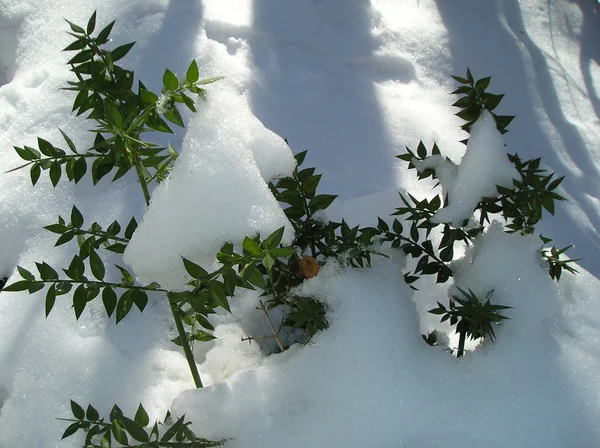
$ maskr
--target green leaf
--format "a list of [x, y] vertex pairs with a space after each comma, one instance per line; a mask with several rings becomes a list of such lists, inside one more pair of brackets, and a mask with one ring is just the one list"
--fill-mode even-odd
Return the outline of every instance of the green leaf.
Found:
[[107, 313], [108, 317], [111, 317], [116, 307], [117, 303], [117, 295], [111, 287], [105, 287], [102, 293], [102, 299], [105, 309]]
[[82, 421], [85, 417], [85, 413], [82, 407], [78, 404], [72, 400], [70, 400], [71, 411], [72, 411], [74, 417], [78, 420]]
[[209, 291], [211, 295], [217, 304], [229, 312], [231, 312], [227, 298], [225, 292], [223, 285], [217, 281], [211, 281], [209, 285]]
[[32, 184], [32, 185], [36, 185], [36, 184], [39, 179], [41, 173], [41, 169], [39, 165], [37, 164], [33, 164], [30, 171], [30, 176]]
[[66, 430], [64, 432], [61, 438], [61, 440], [66, 438], [72, 435], [78, 431], [82, 426], [81, 422], [75, 422], [68, 426]]
[[78, 320], [84, 310], [86, 305], [88, 301], [87, 299], [87, 295], [84, 284], [80, 284], [76, 289], [73, 295], [73, 306], [76, 317]]
[[82, 279], [85, 269], [84, 264], [81, 258], [77, 255], [75, 255], [72, 260], [68, 268], [65, 272], [70, 279], [78, 281]]
[[59, 161], [55, 161], [51, 163], [49, 174], [51, 182], [54, 188], [57, 185], [60, 179], [61, 175], [61, 167]]
[[168, 69], [166, 69], [163, 76], [163, 84], [165, 88], [169, 91], [173, 91], [177, 90], [179, 84], [178, 81], [177, 77]]
[[101, 45], [107, 42], [112, 29], [115, 23], [115, 21], [113, 21], [107, 25], [98, 35], [95, 40], [98, 45]]
[[199, 342], [208, 342], [212, 340], [216, 339], [216, 337], [209, 333], [205, 331], [201, 330], [196, 330], [192, 335], [192, 339]]
[[242, 245], [244, 250], [253, 255], [259, 254], [261, 251], [259, 244], [253, 239], [247, 236], [246, 236], [243, 241]]
[[85, 159], [85, 157], [82, 157], [78, 158], [73, 166], [73, 176], [75, 183], [77, 183], [82, 179], [85, 174], [87, 170], [87, 163]]
[[124, 235], [126, 239], [131, 239], [137, 227], [137, 221], [133, 217], [128, 224], [126, 228], [125, 233]]
[[150, 437], [142, 426], [135, 422], [135, 421], [123, 416], [122, 420], [126, 430], [132, 438], [139, 442], [146, 443], [150, 441]]
[[90, 404], [87, 409], [86, 412], [86, 419], [90, 421], [96, 421], [100, 418], [98, 411]]
[[16, 292], [25, 290], [29, 289], [31, 283], [30, 281], [22, 280], [23, 281], [18, 281], [11, 284], [3, 287], [2, 290], [4, 292]]
[[285, 227], [281, 227], [275, 231], [271, 234], [263, 241], [262, 245], [265, 249], [269, 249], [276, 248], [281, 242], [285, 229]]
[[186, 79], [190, 84], [194, 84], [199, 78], [199, 73], [197, 63], [195, 60], [192, 60], [188, 69], [186, 73]]
[[117, 129], [121, 129], [123, 122], [123, 118], [118, 108], [109, 101], [106, 98], [103, 103], [103, 107], [106, 120], [109, 125]]
[[71, 222], [74, 227], [78, 229], [82, 227], [84, 223], [84, 219], [83, 216], [76, 206], [72, 206], [71, 217]]
[[196, 279], [200, 279], [209, 275], [207, 271], [203, 268], [195, 263], [183, 257], [182, 256], [183, 263], [186, 270], [188, 274], [192, 277]]
[[262, 263], [268, 271], [272, 271], [271, 270], [275, 262], [275, 260], [271, 255], [267, 253], [267, 255], [262, 259]]
[[86, 47], [86, 43], [84, 39], [79, 38], [79, 39], [73, 42], [62, 50], [63, 51], [72, 51], [79, 50], [85, 47]]
[[141, 313], [144, 310], [148, 302], [148, 297], [146, 292], [142, 290], [138, 289], [133, 289], [132, 292], [132, 296], [134, 304], [137, 306]]
[[65, 19], [65, 21], [69, 24], [72, 31], [79, 34], [85, 34], [85, 30], [81, 27]]
[[117, 324], [128, 314], [131, 309], [133, 305], [133, 290], [128, 290], [122, 294], [117, 304], [116, 313], [116, 322]]
[[121, 426], [117, 420], [115, 419], [116, 420], [112, 420], [111, 427], [111, 431], [116, 441], [125, 446], [129, 445], [127, 436], [126, 434], [121, 427]]
[[224, 76], [216, 76], [218, 77], [213, 77], [205, 78], [195, 83], [197, 85], [203, 85], [213, 83], [217, 81], [221, 80], [225, 78]]
[[83, 50], [78, 53], [72, 58], [67, 63], [71, 65], [80, 64], [84, 62], [89, 61], [93, 58], [94, 53], [93, 52], [93, 51], [88, 49], [89, 50]]
[[115, 265], [122, 275], [121, 282], [122, 284], [130, 286], [134, 284], [134, 278], [128, 270], [118, 265]]
[[143, 427], [144, 427], [148, 426], [149, 422], [149, 417], [146, 411], [142, 405], [141, 402], [134, 417], [134, 421]]
[[128, 53], [135, 44], [135, 42], [131, 42], [120, 46], [116, 48], [110, 52], [113, 63], [121, 59], [126, 55], [128, 54]]
[[95, 28], [96, 22], [96, 11], [94, 11], [88, 22], [86, 30], [88, 35], [91, 35], [93, 32]]
[[321, 194], [317, 195], [309, 201], [309, 210], [313, 213], [319, 210], [323, 210], [329, 207], [333, 201], [337, 198], [337, 195]]
[[486, 77], [479, 80], [475, 83], [475, 87], [476, 89], [481, 91], [486, 89], [489, 85], [491, 80], [491, 77]]
[[105, 268], [102, 260], [98, 254], [92, 249], [89, 255], [89, 260], [91, 271], [95, 278], [99, 280], [103, 280], [105, 275]]
[[36, 265], [40, 274], [41, 279], [45, 281], [51, 281], [58, 280], [58, 275], [56, 271], [49, 265], [47, 263], [43, 262], [44, 263], [36, 263]]
[[175, 124], [181, 127], [185, 127], [184, 123], [179, 111], [178, 111], [177, 107], [173, 107], [173, 108], [163, 114], [166, 119]]
[[20, 266], [17, 266], [17, 270], [21, 276], [24, 280], [33, 281], [35, 281], [35, 277], [31, 272], [24, 268]]
[[52, 284], [48, 290], [46, 295], [45, 306], [45, 314], [47, 318], [52, 309], [55, 303], [56, 297], [56, 288], [55, 284]]

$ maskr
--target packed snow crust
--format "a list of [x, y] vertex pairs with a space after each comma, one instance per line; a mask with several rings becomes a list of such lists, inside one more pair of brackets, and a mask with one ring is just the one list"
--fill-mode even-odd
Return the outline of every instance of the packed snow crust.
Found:
[[[294, 346], [282, 354], [266, 356], [272, 347], [240, 340], [269, 333], [256, 292], [245, 292], [232, 300], [232, 313], [212, 316], [217, 340], [194, 348], [206, 389], [195, 390], [182, 352], [168, 341], [176, 336], [165, 297], [154, 293], [142, 315], [134, 309], [117, 327], [95, 300], [76, 322], [68, 295], [59, 299], [47, 319], [44, 314], [44, 295], [0, 292], [0, 447], [68, 448], [82, 446], [83, 435], [59, 440], [67, 425], [54, 418], [70, 416], [69, 399], [94, 406], [105, 416], [115, 402], [130, 416], [142, 401], [152, 420], [162, 418], [168, 408], [192, 421], [197, 432], [208, 438], [230, 438], [227, 446], [273, 448], [305, 446], [442, 447], [597, 447], [600, 443], [600, 307], [599, 303], [600, 183], [598, 179], [600, 55], [597, 5], [591, 1], [541, 3], [533, 0], [479, 2], [334, 0], [326, 2], [259, 0], [102, 0], [0, 0], [0, 275], [17, 281], [16, 264], [35, 272], [35, 260], [66, 268], [77, 249], [75, 241], [55, 249], [55, 236], [41, 229], [77, 205], [88, 223], [127, 222], [134, 214], [141, 224], [126, 256], [140, 279], [180, 288], [184, 280], [179, 255], [207, 264], [223, 241], [277, 228], [286, 221], [263, 181], [290, 171], [294, 163], [282, 137], [287, 137], [295, 153], [308, 148], [306, 164], [323, 173], [320, 192], [341, 195], [326, 215], [335, 222], [343, 216], [352, 224], [373, 225], [398, 207], [398, 189], [422, 198], [431, 194], [432, 182], [418, 182], [404, 164], [393, 164], [399, 148], [435, 141], [451, 160], [464, 160], [459, 167], [437, 160], [466, 183], [441, 182], [449, 195], [471, 201], [499, 182], [471, 167], [491, 166], [487, 157], [499, 157], [500, 142], [489, 126], [480, 132], [484, 161], [469, 162], [460, 141], [466, 137], [452, 107], [453, 74], [462, 75], [468, 65], [477, 77], [492, 75], [491, 92], [506, 94], [498, 113], [518, 115], [504, 138], [508, 149], [524, 158], [542, 157], [548, 168], [566, 177], [559, 192], [570, 200], [537, 227], [561, 248], [574, 242], [579, 274], [564, 273], [559, 284], [552, 282], [539, 259], [540, 238], [505, 234], [495, 224], [454, 265], [456, 285], [484, 295], [493, 289], [492, 302], [511, 306], [493, 344], [481, 344], [459, 361], [441, 348], [428, 347], [419, 335], [434, 329], [449, 330], [427, 311], [457, 290], [423, 277], [415, 293], [402, 283], [402, 255], [376, 259], [373, 269], [349, 270], [330, 261], [318, 275], [299, 289], [327, 303], [330, 327], [305, 346]], [[96, 8], [100, 25], [116, 19], [112, 45], [138, 41], [124, 62], [155, 92], [166, 67], [181, 75], [194, 57], [203, 76], [226, 75], [226, 80], [207, 86], [209, 96], [185, 133], [162, 138], [183, 150], [170, 181], [156, 188], [147, 211], [134, 175], [92, 186], [88, 176], [76, 186], [63, 180], [54, 189], [45, 175], [31, 188], [28, 171], [3, 173], [21, 163], [11, 146], [34, 145], [37, 135], [64, 147], [57, 126], [69, 134], [80, 149], [90, 144], [89, 122], [71, 115], [72, 93], [59, 90], [71, 76], [65, 64], [69, 55], [60, 51], [70, 42], [63, 16], [83, 25]], [[102, 252], [109, 281], [120, 281], [111, 265], [124, 263], [118, 255]], [[447, 219], [452, 220], [472, 211], [451, 200]], [[467, 179], [477, 182], [469, 195]]]

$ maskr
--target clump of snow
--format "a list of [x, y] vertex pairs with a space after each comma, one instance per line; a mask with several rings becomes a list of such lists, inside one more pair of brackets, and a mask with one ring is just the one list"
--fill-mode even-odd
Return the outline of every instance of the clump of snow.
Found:
[[560, 313], [563, 300], [539, 259], [540, 240], [536, 236], [506, 235], [498, 224], [478, 239], [477, 248], [470, 251], [457, 273], [457, 280], [478, 293], [494, 289], [493, 302], [513, 306], [506, 313], [511, 319], [496, 328], [497, 339], [495, 345], [488, 343], [459, 360], [440, 348], [429, 347], [422, 341], [410, 290], [402, 281], [399, 266], [390, 260], [378, 260], [371, 270], [343, 269], [330, 262], [317, 276], [301, 285], [300, 293], [316, 297], [328, 304], [330, 328], [316, 335], [308, 345], [293, 347], [284, 353], [257, 360], [258, 367], [232, 376], [223, 383], [180, 394], [172, 408], [176, 415], [185, 414], [193, 423], [193, 429], [211, 439], [230, 438], [226, 446], [233, 448], [271, 448], [296, 445], [322, 447], [370, 446], [482, 446], [498, 448], [509, 446], [540, 446], [556, 448], [567, 446], [592, 446], [587, 442], [600, 439], [600, 430], [589, 417], [600, 411], [600, 404], [594, 395], [583, 396], [572, 392], [577, 387], [564, 365], [568, 353], [561, 349], [566, 339], [552, 331], [557, 322], [563, 322]]
[[[206, 266], [212, 266], [215, 254], [226, 240], [237, 244], [247, 235], [260, 234], [264, 237], [288, 223], [283, 211], [264, 182], [279, 176], [291, 174], [295, 166], [295, 160], [284, 140], [265, 128], [250, 111], [246, 100], [226, 87], [212, 91], [208, 101], [199, 105], [197, 114], [192, 120], [179, 157], [168, 179], [154, 191], [150, 206], [126, 250], [124, 258], [141, 282], [158, 282], [164, 287], [173, 289], [180, 288], [185, 284], [186, 274], [181, 260], [182, 256]], [[292, 231], [288, 224], [283, 242], [291, 242]]]
[[447, 174], [443, 168], [440, 180], [448, 194], [449, 205], [436, 213], [433, 218], [434, 222], [459, 224], [465, 219], [470, 218], [478, 202], [485, 197], [497, 197], [496, 185], [511, 187], [513, 178], [518, 178], [518, 173], [507, 157], [502, 136], [497, 129], [494, 118], [489, 111], [483, 109], [479, 118], [472, 127], [465, 155], [456, 171], [456, 176], [452, 178], [452, 173], [449, 169]]

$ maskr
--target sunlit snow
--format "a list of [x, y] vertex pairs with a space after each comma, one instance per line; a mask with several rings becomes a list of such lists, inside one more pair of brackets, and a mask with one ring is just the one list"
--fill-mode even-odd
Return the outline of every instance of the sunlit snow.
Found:
[[[323, 174], [318, 192], [340, 196], [320, 219], [372, 226], [399, 207], [398, 190], [422, 199], [440, 191], [432, 181], [422, 181], [394, 156], [423, 141], [428, 149], [436, 141], [443, 156], [431, 158], [450, 203], [436, 218], [449, 223], [469, 217], [476, 202], [516, 176], [504, 154], [518, 152], [522, 159], [541, 157], [543, 167], [566, 177], [558, 192], [569, 200], [556, 206], [556, 216], [545, 215], [535, 229], [577, 258], [577, 276], [564, 271], [559, 284], [549, 277], [540, 255], [540, 236], [507, 235], [496, 222], [452, 266], [456, 281], [437, 286], [434, 279], [419, 279], [416, 292], [403, 283], [404, 256], [388, 250], [368, 269], [349, 269], [329, 260], [318, 275], [302, 284], [297, 291], [327, 304], [329, 326], [306, 345], [294, 345], [282, 354], [273, 354], [273, 343], [241, 340], [270, 334], [255, 291], [242, 291], [232, 302], [232, 312], [211, 316], [217, 340], [193, 347], [206, 388], [196, 391], [183, 354], [171, 341], [176, 335], [166, 297], [153, 293], [143, 314], [134, 309], [119, 325], [107, 317], [100, 300], [91, 301], [79, 321], [75, 320], [69, 295], [60, 297], [46, 319], [43, 294], [0, 292], [0, 447], [66, 448], [83, 446], [83, 434], [61, 440], [72, 399], [106, 414], [115, 403], [132, 416], [141, 401], [154, 422], [170, 410], [189, 419], [198, 435], [225, 440], [230, 448], [337, 447], [378, 447], [595, 448], [600, 446], [600, 233], [600, 9], [594, 0], [555, 1], [335, 0], [129, 0], [0, 0], [0, 276], [16, 282], [16, 264], [35, 271], [35, 261], [66, 268], [77, 249], [76, 241], [54, 248], [56, 236], [42, 229], [77, 206], [88, 224], [127, 223], [133, 215], [140, 224], [124, 260], [140, 280], [180, 289], [186, 281], [181, 255], [211, 267], [215, 251], [227, 240], [237, 245], [245, 235], [266, 234], [287, 223], [265, 182], [293, 170], [292, 153], [308, 150], [305, 164]], [[201, 76], [225, 76], [224, 80], [206, 86], [208, 94], [195, 115], [183, 115], [188, 128], [159, 139], [182, 151], [170, 178], [152, 191], [151, 206], [147, 209], [134, 173], [111, 183], [107, 176], [94, 187], [88, 175], [77, 186], [64, 179], [53, 189], [45, 172], [33, 188], [27, 170], [3, 173], [23, 163], [11, 146], [35, 146], [38, 135], [64, 148], [58, 126], [82, 149], [90, 144], [92, 123], [71, 114], [72, 92], [60, 90], [72, 76], [66, 64], [70, 55], [61, 51], [71, 40], [63, 16], [82, 25], [97, 8], [99, 25], [116, 19], [111, 46], [138, 41], [123, 62], [151, 89], [158, 92], [165, 67], [182, 77], [192, 58], [198, 61]], [[427, 311], [457, 292], [456, 285], [510, 307], [493, 343], [487, 341], [459, 360], [443, 349], [423, 343], [421, 332], [450, 329]], [[476, 78], [492, 76], [489, 92], [506, 94], [495, 113], [517, 116], [502, 137], [486, 112], [475, 126], [465, 153], [461, 119], [455, 116], [452, 75], [464, 76], [468, 66]], [[113, 264], [124, 264], [121, 256], [101, 251], [109, 281], [120, 281]]]

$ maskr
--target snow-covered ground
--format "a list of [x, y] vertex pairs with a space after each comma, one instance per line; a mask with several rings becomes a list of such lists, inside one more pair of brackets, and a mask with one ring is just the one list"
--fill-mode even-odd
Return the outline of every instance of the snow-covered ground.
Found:
[[[259, 231], [265, 235], [286, 221], [263, 181], [292, 169], [291, 154], [280, 138], [287, 137], [293, 152], [309, 150], [305, 164], [324, 174], [319, 191], [340, 196], [328, 210], [329, 218], [373, 226], [400, 206], [398, 190], [427, 198], [435, 184], [418, 180], [395, 155], [423, 140], [428, 148], [435, 140], [443, 153], [459, 164], [465, 151], [451, 92], [456, 86], [450, 75], [463, 75], [469, 66], [476, 78], [492, 76], [490, 92], [507, 94], [497, 112], [517, 116], [503, 137], [508, 151], [524, 158], [542, 157], [543, 166], [566, 178], [558, 192], [569, 199], [536, 227], [539, 232], [554, 239], [558, 247], [574, 244], [569, 256], [578, 259], [579, 275], [564, 273], [560, 283], [553, 282], [538, 261], [539, 238], [506, 235], [495, 225], [455, 264], [456, 279], [480, 295], [494, 289], [494, 303], [511, 306], [504, 324], [496, 329], [497, 338], [460, 359], [422, 342], [421, 334], [439, 326], [439, 317], [425, 312], [446, 299], [448, 287], [422, 278], [415, 293], [402, 282], [402, 257], [376, 258], [372, 269], [350, 270], [330, 261], [318, 275], [301, 286], [302, 293], [317, 297], [329, 306], [329, 327], [305, 346], [294, 346], [282, 354], [266, 356], [257, 345], [240, 342], [241, 336], [267, 331], [255, 293], [244, 293], [232, 301], [232, 314], [215, 316], [217, 341], [194, 347], [206, 388], [195, 391], [183, 353], [169, 341], [176, 335], [164, 296], [152, 296], [143, 314], [134, 310], [117, 326], [106, 316], [101, 303], [91, 302], [77, 322], [67, 296], [60, 298], [48, 318], [44, 316], [44, 294], [0, 293], [0, 447], [81, 447], [83, 438], [59, 439], [67, 425], [53, 418], [70, 416], [69, 399], [94, 406], [104, 414], [115, 403], [132, 415], [141, 401], [154, 421], [168, 409], [193, 421], [196, 432], [212, 439], [229, 438], [228, 447], [326, 447], [598, 447], [600, 443], [600, 210], [600, 8], [596, 0], [394, 0], [62, 0], [0, 0], [0, 277], [14, 275], [16, 264], [35, 270], [34, 262], [43, 260], [55, 267], [68, 266], [76, 246], [69, 244], [54, 249], [55, 236], [42, 229], [77, 206], [89, 223], [128, 222], [133, 214], [141, 224], [124, 258], [142, 281], [156, 281], [175, 288], [184, 281], [178, 254], [205, 264], [222, 242]], [[195, 116], [185, 115], [188, 128], [167, 140], [183, 152], [169, 182], [160, 186], [148, 213], [134, 175], [93, 187], [88, 177], [76, 186], [63, 180], [53, 189], [46, 175], [32, 188], [27, 170], [4, 174], [21, 162], [11, 146], [34, 145], [38, 136], [62, 145], [59, 126], [81, 147], [89, 143], [88, 123], [71, 115], [72, 93], [58, 89], [70, 78], [63, 49], [70, 41], [63, 18], [84, 24], [96, 8], [100, 25], [118, 19], [112, 35], [114, 46], [134, 40], [138, 43], [122, 62], [156, 92], [166, 67], [181, 75], [195, 58], [202, 76], [226, 76], [225, 80], [208, 86], [209, 96]], [[106, 266], [123, 261], [103, 253]], [[466, 167], [457, 169], [463, 192]], [[496, 149], [501, 145], [495, 135], [488, 134]]]

